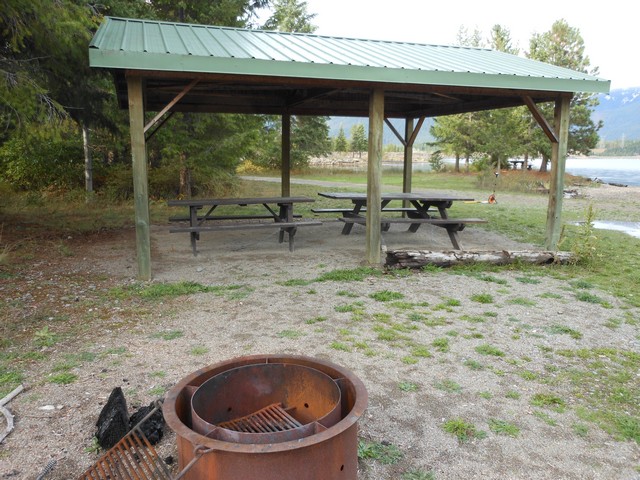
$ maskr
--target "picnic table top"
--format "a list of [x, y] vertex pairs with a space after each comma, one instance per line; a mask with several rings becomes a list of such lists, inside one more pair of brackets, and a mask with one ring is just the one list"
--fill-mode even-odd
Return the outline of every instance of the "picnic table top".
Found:
[[[426, 201], [438, 202], [459, 201], [470, 201], [475, 200], [472, 198], [449, 195], [428, 193], [412, 192], [389, 192], [381, 194], [381, 200], [403, 200]], [[319, 192], [318, 195], [328, 198], [335, 199], [341, 199], [357, 201], [363, 200], [367, 201], [367, 194], [363, 192]]]
[[309, 197], [301, 196], [294, 197], [257, 197], [235, 198], [219, 198], [197, 199], [169, 200], [168, 202], [168, 206], [187, 206], [191, 207], [195, 206], [216, 205], [223, 205], [276, 204], [288, 204], [308, 202], [314, 202], [315, 200]]

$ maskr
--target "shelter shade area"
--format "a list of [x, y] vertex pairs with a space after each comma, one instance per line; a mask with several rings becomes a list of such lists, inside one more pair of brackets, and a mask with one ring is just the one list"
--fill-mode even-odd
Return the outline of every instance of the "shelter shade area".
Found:
[[[555, 249], [560, 236], [564, 168], [567, 150], [570, 100], [575, 92], [608, 93], [610, 81], [567, 69], [488, 49], [369, 40], [106, 17], [89, 46], [90, 66], [113, 72], [119, 106], [129, 109], [134, 183], [138, 278], [151, 279], [151, 271], [146, 142], [173, 112], [207, 112], [281, 115], [282, 121], [282, 196], [290, 195], [290, 115], [313, 115], [369, 117], [369, 141], [367, 183], [367, 221], [364, 260], [373, 265], [381, 262], [380, 215], [382, 143], [383, 124], [389, 118], [405, 119], [405, 132], [395, 132], [404, 145], [404, 192], [411, 192], [412, 145], [425, 118], [524, 105], [528, 107], [552, 143], [552, 174], [546, 230], [546, 248]], [[555, 102], [554, 124], [547, 123], [536, 105], [543, 102]], [[151, 120], [145, 121], [145, 112], [157, 112]]]

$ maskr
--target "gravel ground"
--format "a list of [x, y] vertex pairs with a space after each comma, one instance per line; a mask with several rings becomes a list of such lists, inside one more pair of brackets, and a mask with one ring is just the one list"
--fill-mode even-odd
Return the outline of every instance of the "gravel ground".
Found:
[[[304, 355], [328, 360], [348, 368], [366, 384], [370, 403], [359, 425], [362, 440], [396, 447], [402, 457], [390, 465], [374, 458], [360, 461], [359, 479], [426, 478], [429, 471], [438, 479], [639, 479], [640, 447], [636, 442], [620, 440], [583, 418], [592, 406], [588, 397], [598, 393], [598, 383], [577, 386], [566, 373], [582, 365], [566, 352], [606, 351], [640, 353], [640, 313], [594, 287], [588, 290], [602, 301], [594, 303], [577, 300], [580, 285], [539, 269], [531, 273], [504, 271], [488, 275], [459, 275], [448, 271], [374, 275], [355, 281], [316, 281], [323, 273], [360, 267], [365, 244], [362, 228], [345, 238], [338, 233], [342, 224], [328, 222], [322, 227], [302, 229], [296, 237], [296, 252], [290, 253], [273, 232], [202, 235], [197, 258], [191, 255], [187, 234], [169, 234], [167, 226], [152, 227], [153, 282], [191, 282], [220, 287], [214, 291], [151, 301], [128, 293], [137, 284], [133, 230], [64, 240], [64, 250], [53, 240], [22, 264], [10, 266], [13, 274], [0, 276], [0, 291], [7, 307], [1, 315], [3, 335], [13, 340], [2, 348], [24, 374], [25, 391], [7, 405], [15, 416], [15, 429], [0, 446], [0, 479], [35, 479], [51, 459], [57, 462], [44, 479], [75, 479], [100, 456], [91, 450], [97, 417], [113, 387], [122, 386], [131, 411], [154, 400], [195, 369], [235, 357], [271, 353]], [[393, 228], [384, 237], [385, 248], [450, 248], [445, 232], [424, 227], [414, 236]], [[470, 226], [460, 236], [466, 248], [519, 249], [532, 248]], [[462, 442], [442, 428], [448, 420], [460, 418], [485, 433]], [[589, 193], [610, 204], [638, 190], [601, 188]], [[174, 434], [168, 430], [158, 446], [159, 456], [176, 458]], [[565, 406], [535, 405], [536, 394], [554, 394]], [[638, 372], [628, 378], [629, 387], [638, 391]], [[60, 373], [68, 374], [68, 384], [54, 383]], [[514, 426], [507, 435], [496, 424]]]

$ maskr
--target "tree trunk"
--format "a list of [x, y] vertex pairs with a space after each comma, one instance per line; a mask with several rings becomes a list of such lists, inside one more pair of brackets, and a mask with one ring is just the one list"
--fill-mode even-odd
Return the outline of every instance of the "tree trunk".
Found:
[[465, 165], [466, 173], [469, 173], [470, 167], [470, 158], [468, 154], [465, 158]]
[[458, 173], [460, 172], [460, 155], [456, 153], [455, 160], [455, 172]]
[[185, 154], [181, 154], [181, 163], [179, 183], [179, 193], [182, 198], [192, 198], [192, 188], [191, 175], [190, 168], [186, 164]]
[[385, 265], [398, 268], [420, 268], [426, 265], [433, 265], [441, 267], [446, 267], [457, 265], [479, 263], [486, 263], [496, 265], [504, 265], [519, 262], [535, 264], [551, 264], [556, 263], [565, 264], [571, 261], [572, 256], [570, 252], [532, 251], [433, 251], [408, 250], [388, 250]]
[[543, 155], [539, 171], [542, 172], [547, 172], [549, 159], [547, 156]]
[[93, 164], [90, 150], [89, 141], [89, 130], [86, 124], [82, 121], [82, 127], [83, 147], [84, 153], [85, 175], [85, 189], [87, 193], [93, 192]]

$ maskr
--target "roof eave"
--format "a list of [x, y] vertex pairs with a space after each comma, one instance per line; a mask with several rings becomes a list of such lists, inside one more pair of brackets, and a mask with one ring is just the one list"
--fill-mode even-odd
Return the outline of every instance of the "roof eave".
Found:
[[299, 78], [398, 84], [433, 85], [460, 87], [489, 88], [559, 92], [609, 93], [610, 89], [610, 81], [592, 77], [580, 79], [541, 77], [466, 72], [414, 70], [347, 65], [325, 64], [313, 64], [297, 62], [287, 62], [268, 60], [206, 57], [189, 55], [161, 54], [145, 52], [129, 52], [89, 48], [90, 67], [120, 70], [138, 70], [144, 76], [144, 71], [163, 72], [190, 72], [196, 74], [216, 74], [250, 76]]

